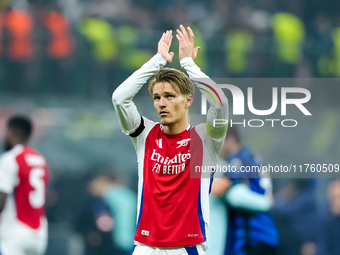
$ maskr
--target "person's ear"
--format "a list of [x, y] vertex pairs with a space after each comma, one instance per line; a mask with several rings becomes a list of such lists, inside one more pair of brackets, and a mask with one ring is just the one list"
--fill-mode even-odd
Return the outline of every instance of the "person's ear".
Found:
[[188, 94], [190, 95], [186, 96], [186, 103], [185, 104], [186, 108], [189, 108], [191, 105], [193, 101], [193, 99], [192, 95]]

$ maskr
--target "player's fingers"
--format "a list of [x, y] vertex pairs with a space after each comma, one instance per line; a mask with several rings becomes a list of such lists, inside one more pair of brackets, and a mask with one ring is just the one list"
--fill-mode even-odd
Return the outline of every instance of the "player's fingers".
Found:
[[180, 30], [177, 29], [177, 32], [180, 38], [181, 38], [180, 41], [181, 44], [188, 44], [189, 42], [187, 39]]
[[169, 47], [171, 45], [172, 35], [172, 30], [170, 30], [167, 32], [166, 39], [166, 43]]
[[170, 52], [169, 54], [172, 59], [174, 56], [174, 52]]
[[191, 28], [189, 26], [187, 27], [189, 34], [190, 38], [189, 36], [190, 42], [192, 42], [193, 44], [194, 40], [194, 34]]
[[167, 41], [168, 34], [168, 30], [167, 30], [164, 35], [163, 42], [166, 43]]
[[168, 32], [168, 29], [165, 33], [164, 39], [164, 43], [167, 43], [168, 39], [169, 30]]
[[184, 26], [183, 26], [181, 23], [180, 28], [182, 32], [185, 37], [185, 38], [189, 39], [189, 36]]
[[169, 43], [169, 46], [172, 44], [173, 36], [171, 32]]
[[194, 58], [196, 58], [198, 53], [198, 51], [202, 48], [199, 46], [197, 47], [195, 47], [194, 50]]
[[182, 32], [178, 29], [176, 31], [178, 35], [179, 35], [181, 39], [184, 39], [184, 36]]
[[163, 31], [162, 37], [161, 37], [159, 42], [163, 42], [164, 41], [165, 33]]
[[176, 34], [176, 37], [180, 43], [182, 40], [182, 38], [178, 35], [180, 34]]

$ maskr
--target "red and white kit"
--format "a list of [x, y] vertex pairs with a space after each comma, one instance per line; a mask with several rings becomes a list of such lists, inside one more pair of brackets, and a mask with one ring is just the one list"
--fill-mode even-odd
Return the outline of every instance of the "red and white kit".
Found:
[[[147, 80], [164, 66], [167, 62], [157, 53], [151, 60], [146, 63], [117, 88], [113, 95], [113, 102], [123, 133], [130, 135], [137, 154], [139, 182], [138, 187], [138, 201], [137, 228], [134, 241], [137, 246], [166, 247], [186, 247], [198, 245], [205, 251], [208, 234], [209, 216], [209, 200], [210, 178], [191, 178], [189, 169], [194, 166], [215, 165], [225, 137], [215, 139], [208, 135], [206, 124], [200, 124], [194, 127], [190, 126], [181, 133], [173, 135], [164, 133], [162, 126], [158, 123], [140, 116], [135, 105], [131, 100]], [[208, 78], [200, 70], [191, 58], [183, 58], [181, 64], [187, 72], [190, 78]], [[227, 108], [216, 109], [210, 107], [207, 118], [211, 119], [218, 118], [226, 118]]]
[[27, 146], [21, 145], [17, 145], [9, 151], [3, 154], [0, 160], [0, 191], [9, 195], [8, 196], [4, 209], [0, 215], [0, 251], [2, 255], [44, 254], [47, 243], [47, 221], [45, 215], [45, 201], [48, 178], [48, 169], [45, 158], [35, 150]]

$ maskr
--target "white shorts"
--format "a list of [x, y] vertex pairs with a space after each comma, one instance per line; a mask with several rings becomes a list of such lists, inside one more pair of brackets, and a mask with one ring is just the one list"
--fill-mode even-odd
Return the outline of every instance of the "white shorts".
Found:
[[1, 222], [1, 226], [0, 229], [3, 231], [0, 231], [0, 255], [44, 255], [47, 246], [48, 234], [48, 224], [46, 218], [42, 218], [41, 225], [38, 230], [33, 230], [26, 225], [17, 220], [10, 220], [5, 223]]
[[27, 240], [6, 240], [1, 243], [1, 255], [41, 255], [45, 254], [46, 246], [45, 242], [41, 242], [40, 240], [36, 240], [32, 239], [33, 240], [29, 240], [25, 239]]
[[192, 246], [188, 247], [180, 248], [160, 248], [152, 247], [144, 245], [134, 245], [132, 249], [131, 255], [205, 255], [205, 251], [203, 249], [201, 245]]
[[19, 236], [15, 238], [10, 238], [2, 239], [0, 243], [0, 254], [3, 255], [43, 255], [45, 252], [47, 244], [46, 240], [42, 240], [41, 238], [33, 238], [35, 237], [30, 238], [24, 237], [26, 238], [20, 238], [20, 236]]

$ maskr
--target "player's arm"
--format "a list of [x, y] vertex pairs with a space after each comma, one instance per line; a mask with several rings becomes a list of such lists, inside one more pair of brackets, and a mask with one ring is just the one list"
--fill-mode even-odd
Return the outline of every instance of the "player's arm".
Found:
[[248, 186], [243, 183], [234, 184], [226, 193], [224, 197], [226, 201], [231, 207], [235, 209], [242, 210], [250, 212], [266, 212], [270, 210], [272, 203], [266, 195], [257, 193], [251, 190]]
[[221, 197], [226, 194], [227, 190], [231, 188], [233, 184], [231, 180], [228, 178], [222, 177], [218, 179], [214, 179], [214, 180], [211, 187], [211, 193], [217, 197]]
[[228, 101], [222, 90], [216, 86], [215, 82], [202, 72], [199, 67], [195, 64], [194, 60], [197, 56], [198, 51], [201, 47], [194, 47], [194, 34], [191, 28], [187, 26], [187, 31], [181, 24], [179, 30], [178, 28], [176, 36], [179, 42], [179, 57], [181, 65], [186, 71], [191, 79], [193, 80], [196, 86], [200, 89], [201, 93], [206, 94], [206, 97], [210, 105], [207, 116], [207, 132], [211, 137], [216, 139], [223, 138], [226, 134], [227, 130], [228, 110]]
[[4, 155], [0, 158], [0, 213], [2, 212], [5, 206], [7, 200], [8, 194], [12, 193], [14, 189], [16, 180], [16, 169], [15, 164], [12, 159], [8, 154]]
[[269, 198], [265, 195], [257, 193], [251, 190], [248, 186], [243, 183], [234, 184], [230, 179], [224, 176], [217, 180], [212, 183], [211, 193], [216, 196], [224, 198], [228, 205], [235, 209], [242, 210], [250, 212], [266, 212], [271, 209], [272, 204]]
[[142, 122], [142, 119], [132, 99], [138, 92], [141, 88], [147, 81], [151, 77], [165, 65], [171, 62], [174, 54], [173, 52], [169, 52], [172, 40], [172, 30], [164, 32], [158, 44], [158, 50], [156, 55], [154, 56], [139, 69], [136, 71], [119, 86], [117, 88], [113, 93], [112, 97], [112, 101], [121, 127], [124, 133], [130, 135], [134, 133], [140, 126]]

